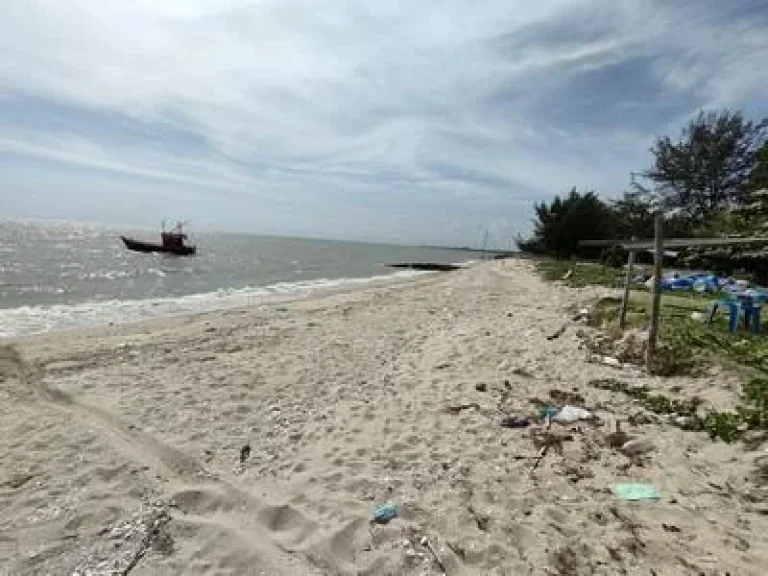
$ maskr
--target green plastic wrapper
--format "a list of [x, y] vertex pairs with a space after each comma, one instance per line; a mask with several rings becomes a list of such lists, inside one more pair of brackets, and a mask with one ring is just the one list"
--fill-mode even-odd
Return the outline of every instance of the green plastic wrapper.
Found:
[[654, 486], [650, 484], [629, 483], [625, 484], [618, 484], [613, 487], [614, 492], [617, 497], [623, 500], [635, 501], [646, 500], [656, 501], [660, 499], [661, 495], [658, 489]]

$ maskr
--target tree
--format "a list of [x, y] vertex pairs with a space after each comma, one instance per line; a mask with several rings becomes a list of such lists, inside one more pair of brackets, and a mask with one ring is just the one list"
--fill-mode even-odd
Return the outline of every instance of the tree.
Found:
[[768, 231], [768, 188], [762, 188], [749, 191], [741, 205], [733, 211], [733, 218], [738, 224], [738, 231], [745, 235], [756, 236], [765, 236]]
[[756, 191], [764, 189], [768, 189], [768, 143], [766, 143], [756, 152], [756, 163], [750, 175], [748, 186], [750, 191]]
[[608, 239], [613, 236], [615, 229], [614, 215], [610, 207], [598, 198], [595, 192], [580, 193], [574, 187], [566, 197], [555, 196], [551, 203], [541, 202], [534, 205], [536, 216], [533, 235], [530, 239], [517, 238], [517, 245], [521, 251], [554, 256], [558, 258], [565, 258], [576, 255], [583, 256], [597, 256], [601, 249], [578, 246], [582, 240], [595, 239]]
[[643, 191], [637, 189], [624, 193], [621, 199], [611, 202], [611, 208], [614, 214], [617, 237], [624, 239], [630, 239], [634, 237], [639, 239], [650, 238], [654, 232], [654, 219], [656, 208], [652, 197]]
[[679, 141], [674, 143], [669, 137], [658, 138], [650, 150], [654, 157], [654, 166], [643, 174], [656, 184], [658, 193], [665, 208], [677, 208], [690, 218], [702, 219], [741, 200], [747, 188], [752, 173], [758, 162], [758, 155], [765, 145], [768, 128], [768, 118], [756, 124], [745, 120], [740, 112], [725, 110], [718, 112], [701, 112], [682, 131]]

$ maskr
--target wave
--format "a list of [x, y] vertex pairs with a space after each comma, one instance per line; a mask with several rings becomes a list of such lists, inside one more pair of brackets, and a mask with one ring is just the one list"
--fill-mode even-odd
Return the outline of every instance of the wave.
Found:
[[236, 289], [224, 289], [213, 292], [182, 296], [137, 300], [112, 300], [63, 305], [25, 306], [0, 310], [0, 337], [6, 338], [102, 325], [130, 323], [160, 317], [180, 316], [287, 300], [308, 295], [320, 291], [381, 282], [388, 282], [432, 273], [422, 271], [404, 270], [391, 274], [359, 278], [320, 279], [296, 282], [283, 282], [265, 286]]
[[90, 272], [79, 272], [83, 265], [75, 263], [60, 266], [65, 271], [59, 274], [59, 278], [63, 279], [72, 278], [89, 281], [98, 280], [110, 280], [108, 281], [136, 278], [143, 276], [154, 276], [164, 278], [170, 273], [186, 272], [186, 269], [178, 270], [164, 270], [156, 268], [149, 268], [145, 270], [139, 270], [135, 269], [127, 270], [101, 270]]

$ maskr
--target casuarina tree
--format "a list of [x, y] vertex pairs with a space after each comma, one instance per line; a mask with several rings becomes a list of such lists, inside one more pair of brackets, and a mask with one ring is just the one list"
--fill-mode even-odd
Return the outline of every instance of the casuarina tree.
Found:
[[744, 196], [764, 145], [768, 131], [768, 119], [756, 123], [745, 120], [741, 113], [725, 110], [717, 112], [701, 112], [684, 128], [678, 142], [666, 137], [658, 138], [650, 150], [654, 157], [654, 165], [644, 175], [655, 183], [657, 192], [665, 207], [678, 209], [692, 219], [703, 219], [718, 211], [738, 203]]
[[521, 250], [527, 252], [552, 255], [562, 259], [575, 255], [588, 256], [597, 251], [593, 248], [586, 248], [579, 245], [582, 240], [611, 238], [615, 231], [613, 211], [593, 192], [580, 193], [574, 187], [568, 195], [562, 198], [558, 195], [549, 203], [543, 202], [535, 204], [534, 234], [530, 239], [517, 238], [517, 244]]

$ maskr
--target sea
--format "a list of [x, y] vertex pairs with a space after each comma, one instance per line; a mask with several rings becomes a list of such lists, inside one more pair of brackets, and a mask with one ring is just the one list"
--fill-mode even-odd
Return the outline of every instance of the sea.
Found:
[[90, 326], [132, 322], [159, 317], [191, 314], [293, 299], [322, 291], [389, 281], [426, 273], [410, 270], [395, 270], [384, 265], [400, 262], [471, 263], [478, 253], [460, 250], [357, 243], [208, 232], [190, 233], [189, 243], [197, 245], [198, 254], [191, 257], [136, 253], [126, 250], [118, 236], [123, 235], [149, 241], [159, 241], [159, 231], [122, 229], [108, 226], [11, 218], [0, 218], [0, 338], [4, 338]]

